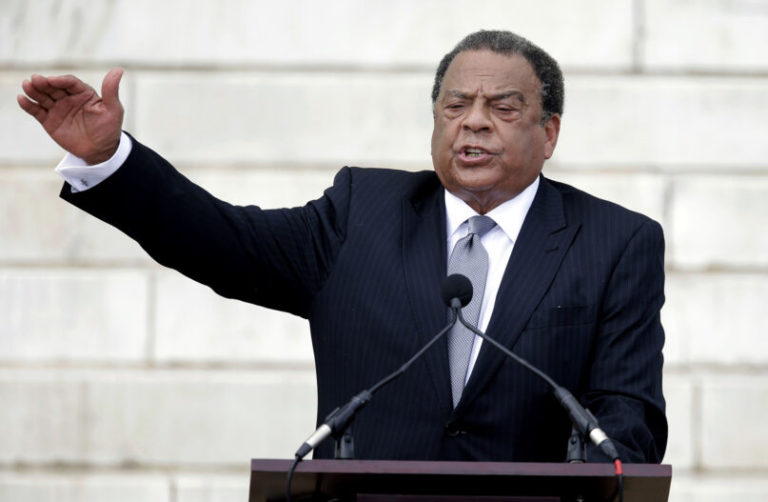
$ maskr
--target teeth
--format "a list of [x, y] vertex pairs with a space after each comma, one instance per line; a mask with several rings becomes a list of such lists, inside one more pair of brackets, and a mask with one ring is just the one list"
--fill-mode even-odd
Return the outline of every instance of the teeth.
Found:
[[465, 154], [469, 156], [474, 157], [480, 156], [486, 153], [484, 150], [477, 148], [468, 148], [465, 150]]

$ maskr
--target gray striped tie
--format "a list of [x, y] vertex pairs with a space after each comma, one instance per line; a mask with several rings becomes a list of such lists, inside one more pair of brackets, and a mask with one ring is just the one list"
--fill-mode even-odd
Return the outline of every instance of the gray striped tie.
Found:
[[[488, 269], [488, 254], [479, 239], [497, 224], [489, 216], [474, 216], [468, 219], [469, 234], [457, 242], [451, 254], [448, 265], [448, 274], [462, 274], [469, 278], [473, 287], [473, 293], [472, 300], [461, 312], [468, 323], [476, 326], [478, 322], [486, 281]], [[474, 339], [474, 334], [458, 322], [449, 333], [448, 343], [452, 393], [454, 408], [459, 401], [464, 387], [472, 347]]]

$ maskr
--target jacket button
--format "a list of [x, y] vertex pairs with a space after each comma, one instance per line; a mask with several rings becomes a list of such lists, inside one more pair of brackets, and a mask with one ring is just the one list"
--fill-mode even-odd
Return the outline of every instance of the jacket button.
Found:
[[452, 437], [456, 437], [460, 435], [465, 435], [467, 430], [463, 430], [460, 423], [450, 422], [445, 427], [445, 432], [447, 436]]

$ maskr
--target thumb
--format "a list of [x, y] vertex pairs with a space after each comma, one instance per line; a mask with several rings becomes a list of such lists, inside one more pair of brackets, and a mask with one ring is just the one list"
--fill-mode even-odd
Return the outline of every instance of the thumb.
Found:
[[119, 96], [119, 84], [123, 74], [123, 68], [113, 68], [105, 77], [102, 84], [102, 98], [104, 105], [108, 108], [112, 108], [120, 105]]

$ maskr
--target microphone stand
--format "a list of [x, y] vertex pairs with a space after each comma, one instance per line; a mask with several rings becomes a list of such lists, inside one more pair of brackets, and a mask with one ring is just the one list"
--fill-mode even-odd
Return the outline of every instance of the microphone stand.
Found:
[[[374, 393], [404, 373], [409, 367], [450, 330], [461, 316], [462, 301], [458, 297], [450, 298], [450, 322], [424, 346], [398, 369], [381, 380], [369, 389], [363, 391], [355, 396], [343, 406], [335, 409], [327, 416], [323, 423], [301, 446], [296, 452], [286, 479], [286, 500], [290, 502], [291, 498], [290, 489], [293, 474], [299, 462], [313, 449], [328, 436], [332, 436], [336, 440], [335, 453], [337, 459], [354, 459], [354, 447], [350, 425], [356, 413], [369, 402]], [[468, 303], [468, 298], [464, 304]]]
[[572, 433], [569, 441], [568, 460], [575, 462], [586, 461], [586, 439], [591, 440], [607, 456], [613, 461], [617, 478], [619, 501], [623, 501], [623, 468], [618, 452], [610, 438], [600, 429], [597, 420], [591, 412], [583, 407], [569, 391], [555, 382], [546, 374], [466, 321], [463, 316], [461, 310], [457, 310], [458, 321], [468, 329], [541, 378], [553, 388], [556, 399], [566, 410], [572, 423]]
[[468, 329], [538, 376], [551, 386], [558, 401], [567, 411], [574, 427], [583, 437], [588, 437], [612, 460], [618, 459], [619, 455], [612, 442], [599, 427], [596, 419], [592, 413], [582, 407], [573, 395], [565, 388], [560, 386], [543, 372], [499, 343], [495, 340], [467, 322], [459, 310], [458, 315], [459, 321]]
[[586, 442], [584, 437], [575, 426], [572, 426], [571, 434], [569, 438], [566, 458], [566, 462], [571, 463], [586, 463]]
[[[453, 327], [460, 315], [461, 306], [458, 299], [453, 299], [451, 306], [451, 318], [448, 324], [415, 354], [398, 369], [378, 382], [369, 389], [362, 392], [353, 397], [346, 405], [331, 412], [325, 420], [331, 431], [328, 435], [332, 436], [336, 441], [335, 452], [335, 459], [354, 459], [354, 446], [351, 428], [351, 424], [357, 412], [366, 405], [377, 391], [406, 372], [414, 361], [418, 359]], [[308, 453], [303, 451], [309, 440], [297, 451], [296, 455], [303, 453], [302, 457]]]
[[[401, 375], [420, 357], [454, 326], [461, 314], [460, 309], [469, 303], [472, 297], [472, 284], [465, 276], [454, 274], [441, 281], [440, 293], [444, 302], [450, 309], [450, 319], [447, 325], [424, 346], [398, 369], [381, 380], [368, 390], [363, 391], [355, 396], [345, 405], [332, 411], [325, 419], [323, 423], [301, 446], [295, 453], [296, 459], [300, 460], [328, 436], [332, 436], [337, 440], [336, 449], [337, 458], [354, 458], [354, 451], [351, 433], [350, 424], [358, 410], [367, 404], [375, 392]], [[339, 438], [344, 438], [340, 445]]]

